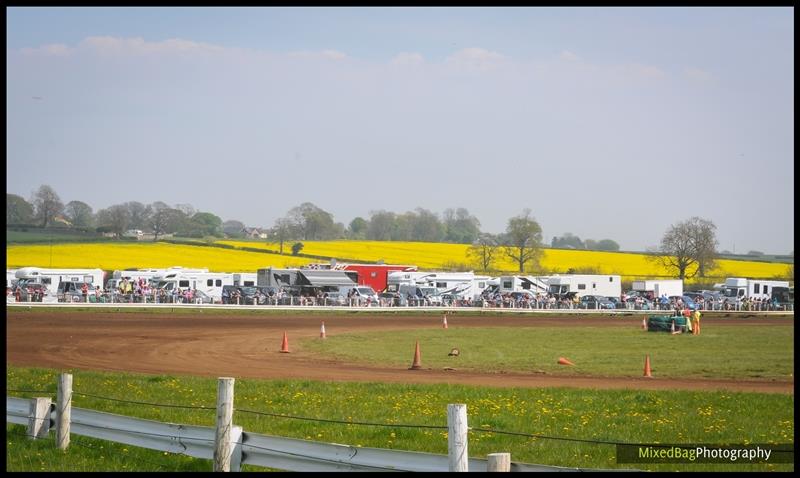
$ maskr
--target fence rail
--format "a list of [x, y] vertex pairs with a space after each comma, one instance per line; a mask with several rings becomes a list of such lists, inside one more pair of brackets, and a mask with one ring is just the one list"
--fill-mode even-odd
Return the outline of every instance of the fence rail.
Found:
[[[384, 311], [390, 312], [407, 311], [413, 312], [430, 311], [440, 312], [471, 311], [510, 313], [519, 313], [528, 312], [558, 314], [583, 314], [630, 315], [653, 314], [675, 311], [671, 309], [601, 309], [563, 308], [498, 307], [440, 306], [372, 306], [353, 307], [326, 305], [251, 305], [217, 304], [159, 303], [82, 303], [13, 302], [9, 301], [6, 307], [14, 307], [27, 308], [33, 307], [58, 308], [123, 308], [186, 309], [251, 310], [302, 310], [349, 311], [356, 310], [373, 312]], [[720, 309], [699, 309], [703, 312], [716, 312], [740, 314], [793, 315], [793, 305], [789, 305], [785, 310], [752, 310], [740, 308], [728, 310]]]
[[[429, 453], [361, 447], [256, 434], [242, 431], [241, 427], [234, 427], [232, 441], [235, 446], [232, 455], [231, 470], [239, 470], [241, 463], [284, 470], [313, 472], [318, 471], [448, 471], [448, 456]], [[167, 423], [72, 407], [71, 416], [71, 433], [94, 438], [171, 453], [186, 455], [197, 458], [214, 460], [215, 428]], [[7, 396], [7, 423], [27, 425], [30, 419], [29, 404], [31, 400]], [[511, 463], [511, 471], [527, 472], [534, 471], [586, 471], [590, 469], [519, 463]], [[469, 471], [487, 471], [487, 459], [469, 458]], [[49, 418], [51, 425], [57, 420], [55, 407], [51, 407]]]
[[46, 438], [55, 425], [56, 446], [63, 450], [68, 448], [70, 434], [74, 434], [165, 452], [212, 460], [214, 471], [240, 471], [242, 463], [289, 471], [549, 471], [597, 471], [601, 470], [511, 462], [509, 453], [490, 454], [488, 459], [470, 458], [467, 454], [468, 430], [466, 404], [451, 404], [447, 405], [448, 455], [364, 447], [280, 437], [244, 432], [242, 427], [233, 424], [234, 399], [233, 388], [235, 379], [226, 377], [218, 378], [216, 427], [208, 427], [167, 423], [72, 407], [72, 396], [85, 395], [72, 390], [72, 374], [63, 373], [58, 377], [57, 402], [51, 403], [50, 392], [28, 391], [46, 396], [26, 399], [6, 396], [7, 423], [27, 426], [27, 436], [33, 439]]

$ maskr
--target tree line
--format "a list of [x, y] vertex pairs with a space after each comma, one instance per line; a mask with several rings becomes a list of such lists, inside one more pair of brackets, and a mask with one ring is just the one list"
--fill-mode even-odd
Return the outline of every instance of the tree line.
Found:
[[[291, 209], [265, 231], [270, 241], [279, 243], [281, 254], [286, 241], [352, 239], [356, 240], [442, 242], [469, 244], [467, 255], [478, 268], [487, 272], [500, 257], [505, 256], [517, 265], [519, 272], [539, 272], [543, 246], [542, 230], [529, 208], [508, 219], [506, 230], [498, 235], [480, 231], [480, 221], [463, 208], [446, 209], [441, 216], [422, 207], [400, 214], [384, 210], [370, 211], [369, 218], [355, 217], [347, 226], [335, 221], [332, 214], [308, 202]], [[224, 221], [213, 213], [198, 211], [188, 204], [169, 205], [161, 201], [145, 204], [133, 200], [96, 211], [85, 202], [74, 200], [64, 204], [53, 188], [43, 184], [28, 201], [20, 196], [7, 193], [7, 225], [35, 225], [46, 228], [57, 225], [101, 233], [112, 233], [119, 239], [129, 230], [136, 229], [153, 234], [155, 240], [167, 234], [183, 237], [242, 237], [245, 233], [245, 224], [236, 219]], [[650, 258], [676, 274], [680, 278], [702, 277], [716, 265], [717, 251], [716, 226], [707, 219], [693, 217], [669, 227], [657, 248], [650, 251]], [[619, 251], [619, 245], [611, 239], [583, 241], [569, 232], [551, 241], [551, 247]], [[296, 243], [292, 247], [295, 255], [303, 245]]]

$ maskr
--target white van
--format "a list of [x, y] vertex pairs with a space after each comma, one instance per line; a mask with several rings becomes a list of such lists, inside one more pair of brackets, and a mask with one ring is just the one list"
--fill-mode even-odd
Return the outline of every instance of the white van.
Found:
[[360, 285], [360, 286], [349, 287], [349, 286], [340, 288], [340, 292], [347, 298], [353, 301], [353, 305], [375, 305], [379, 304], [379, 297], [372, 287]]

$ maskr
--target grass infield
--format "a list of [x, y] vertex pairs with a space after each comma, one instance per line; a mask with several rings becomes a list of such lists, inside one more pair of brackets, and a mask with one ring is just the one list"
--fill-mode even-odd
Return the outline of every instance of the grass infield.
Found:
[[[479, 432], [483, 428], [557, 437], [633, 443], [793, 443], [793, 395], [716, 392], [552, 389], [503, 389], [449, 385], [420, 385], [236, 379], [234, 422], [250, 432], [369, 447], [447, 453], [446, 430], [396, 427], [392, 424], [445, 425], [447, 403], [467, 403], [470, 456], [483, 457], [492, 452], [510, 452], [513, 461], [564, 466], [604, 468], [633, 468], [660, 471], [793, 471], [793, 465], [710, 465], [706, 464], [616, 465], [616, 446]], [[84, 396], [80, 393], [159, 404], [214, 406], [217, 380], [205, 378], [70, 370], [74, 378], [74, 406], [167, 422], [214, 426], [214, 410], [182, 409], [118, 402]], [[211, 462], [76, 436], [66, 453], [54, 449], [52, 430], [49, 439], [32, 441], [22, 436], [25, 427], [7, 424], [6, 471], [211, 471]], [[7, 394], [20, 397], [50, 396], [55, 400], [58, 370], [7, 366]], [[244, 410], [327, 419], [385, 424], [381, 426], [330, 423], [255, 415]], [[45, 393], [21, 393], [13, 390], [39, 390]], [[260, 468], [245, 466], [246, 471]]]

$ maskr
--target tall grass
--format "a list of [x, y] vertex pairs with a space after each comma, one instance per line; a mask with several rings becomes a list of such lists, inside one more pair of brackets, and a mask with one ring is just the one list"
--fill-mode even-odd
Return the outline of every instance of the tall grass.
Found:
[[[510, 452], [514, 461], [564, 466], [606, 468], [623, 467], [656, 470], [714, 471], [793, 470], [793, 465], [616, 465], [614, 445], [563, 441], [543, 436], [638, 443], [793, 443], [793, 396], [780, 394], [666, 391], [490, 388], [453, 385], [420, 385], [241, 379], [236, 381], [234, 422], [250, 432], [369, 447], [447, 453], [446, 429], [400, 428], [393, 424], [446, 426], [446, 406], [450, 403], [466, 403], [470, 427], [469, 456], [481, 457], [494, 452]], [[216, 380], [193, 377], [112, 373], [71, 370], [74, 375], [74, 406], [149, 419], [213, 427], [214, 411], [176, 408], [115, 402], [81, 395], [85, 394], [163, 404], [214, 406]], [[22, 427], [7, 426], [7, 471], [34, 471], [211, 470], [210, 462], [143, 450], [96, 440], [73, 438], [95, 450], [73, 445], [66, 453], [54, 451], [47, 442], [32, 442], [18, 435]], [[23, 394], [12, 390], [43, 390], [55, 397], [57, 370], [8, 366], [6, 383], [11, 396], [40, 396], [44, 394]], [[259, 415], [247, 411], [356, 422], [372, 422], [381, 426], [342, 424]], [[481, 432], [477, 428], [535, 434], [538, 438]]]

